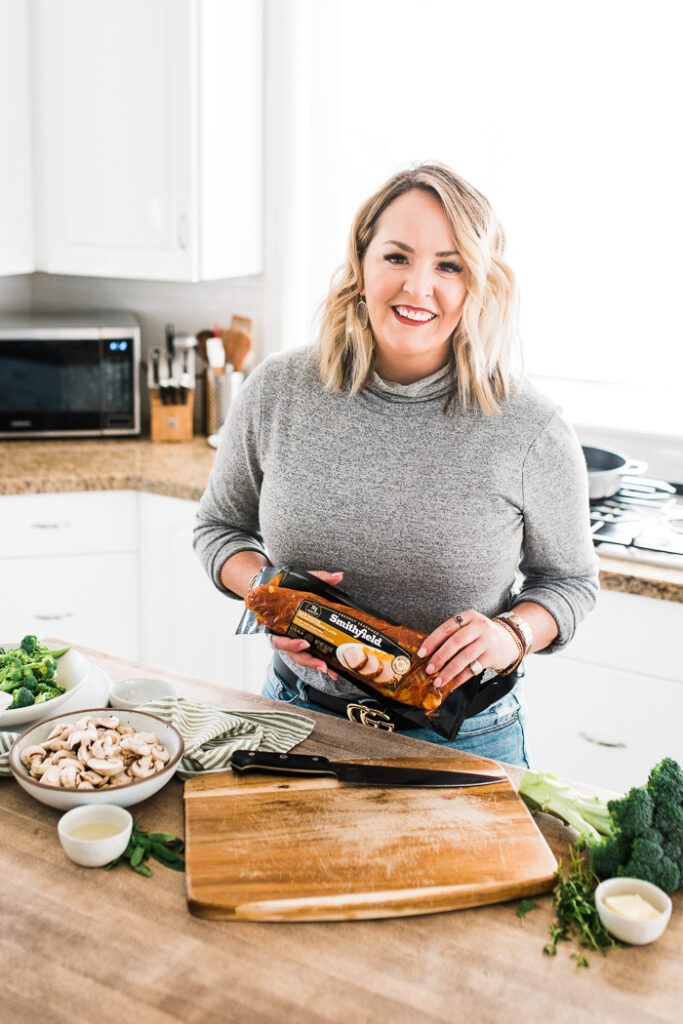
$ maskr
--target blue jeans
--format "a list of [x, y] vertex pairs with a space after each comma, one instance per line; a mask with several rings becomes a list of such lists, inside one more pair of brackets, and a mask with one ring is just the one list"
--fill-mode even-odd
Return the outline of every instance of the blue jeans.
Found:
[[[405, 731], [406, 736], [523, 767], [529, 767], [525, 741], [526, 712], [518, 693], [521, 685], [518, 681], [513, 690], [479, 714], [464, 721], [455, 739], [451, 741], [428, 728]], [[318, 712], [334, 714], [308, 701], [300, 679], [296, 692], [278, 676], [271, 664], [268, 668], [262, 694], [269, 698]], [[362, 702], [363, 698], [349, 695], [350, 700]]]

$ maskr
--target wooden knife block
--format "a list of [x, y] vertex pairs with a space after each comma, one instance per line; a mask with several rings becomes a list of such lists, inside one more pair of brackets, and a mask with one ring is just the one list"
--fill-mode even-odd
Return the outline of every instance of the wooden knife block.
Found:
[[155, 442], [173, 442], [191, 440], [193, 436], [194, 389], [189, 389], [186, 404], [167, 405], [163, 403], [157, 390], [149, 391], [151, 419], [151, 440]]

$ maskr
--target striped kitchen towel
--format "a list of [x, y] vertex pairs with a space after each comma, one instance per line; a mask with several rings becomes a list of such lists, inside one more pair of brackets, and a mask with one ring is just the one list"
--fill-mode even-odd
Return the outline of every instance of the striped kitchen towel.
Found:
[[307, 717], [287, 711], [233, 711], [181, 698], [166, 697], [146, 704], [141, 708], [169, 722], [177, 728], [185, 741], [185, 751], [177, 774], [182, 778], [189, 778], [209, 772], [229, 769], [230, 754], [239, 749], [287, 752], [307, 738], [313, 730], [314, 722]]
[[[228, 769], [231, 752], [238, 749], [259, 750], [285, 753], [307, 738], [313, 730], [314, 722], [307, 717], [288, 711], [233, 711], [181, 698], [168, 697], [143, 705], [140, 709], [154, 714], [175, 726], [184, 738], [185, 750], [177, 774], [184, 779], [199, 775]], [[0, 733], [0, 775], [9, 775], [9, 750], [18, 733]], [[116, 716], [116, 710], [112, 709], [111, 713]]]
[[9, 752], [14, 741], [22, 733], [18, 732], [4, 732], [0, 731], [0, 776], [6, 776], [11, 775], [9, 764]]

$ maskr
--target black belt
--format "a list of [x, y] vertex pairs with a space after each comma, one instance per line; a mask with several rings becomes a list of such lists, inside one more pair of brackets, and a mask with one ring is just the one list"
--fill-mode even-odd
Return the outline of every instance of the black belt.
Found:
[[[404, 718], [392, 708], [384, 706], [380, 699], [359, 696], [350, 699], [326, 693], [302, 682], [302, 687], [308, 701], [323, 708], [357, 723], [387, 730], [406, 731], [419, 729], [425, 727]], [[507, 676], [496, 676], [480, 688], [469, 707], [467, 717], [472, 717], [482, 712], [511, 691], [517, 681], [524, 673], [519, 669]], [[286, 664], [278, 652], [273, 650], [273, 668], [282, 681], [298, 692], [300, 679]]]

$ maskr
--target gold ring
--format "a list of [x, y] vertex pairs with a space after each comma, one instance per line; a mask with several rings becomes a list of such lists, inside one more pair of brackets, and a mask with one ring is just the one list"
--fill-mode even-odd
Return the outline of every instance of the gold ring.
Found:
[[470, 669], [474, 676], [481, 674], [484, 670], [483, 666], [481, 665], [479, 661], [475, 659], [470, 665]]

